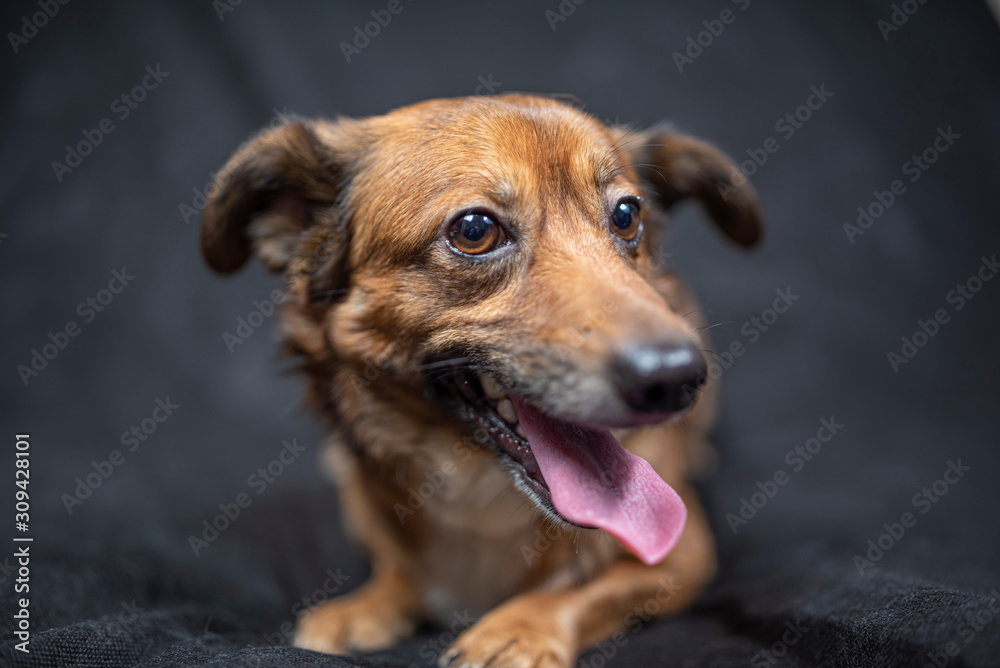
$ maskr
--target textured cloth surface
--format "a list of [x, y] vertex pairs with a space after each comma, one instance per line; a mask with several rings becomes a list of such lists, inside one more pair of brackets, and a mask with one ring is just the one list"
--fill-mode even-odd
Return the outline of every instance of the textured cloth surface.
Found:
[[[257, 317], [279, 282], [256, 264], [231, 280], [211, 275], [199, 258], [197, 217], [210, 176], [243, 139], [281, 114], [365, 116], [430, 97], [513, 91], [572, 93], [601, 119], [644, 125], [666, 118], [741, 160], [760, 193], [770, 229], [760, 252], [742, 253], [723, 242], [696, 206], [680, 206], [666, 251], [701, 299], [712, 329], [723, 388], [717, 467], [699, 485], [719, 540], [721, 573], [693, 610], [673, 620], [631, 625], [620, 640], [581, 657], [585, 666], [1000, 665], [1000, 553], [998, 280], [980, 282], [1000, 247], [996, 200], [1000, 171], [1000, 37], [994, 15], [980, 2], [593, 2], [405, 3], [356, 53], [344, 48], [386, 3], [141, 2], [69, 3], [43, 21], [39, 2], [6, 3], [0, 25], [13, 34], [3, 58], [0, 254], [1, 425], [0, 484], [4, 527], [13, 519], [14, 434], [31, 433], [30, 655], [14, 651], [15, 543], [0, 550], [0, 664], [47, 666], [426, 666], [447, 643], [453, 631], [429, 627], [392, 650], [356, 658], [322, 656], [287, 646], [291, 621], [303, 603], [350, 591], [368, 576], [366, 558], [343, 536], [335, 491], [320, 478], [315, 461], [323, 435], [315, 418], [298, 408], [303, 383], [275, 358], [273, 318]], [[196, 555], [189, 539], [243, 495], [251, 503]], [[287, 445], [304, 451], [262, 478]], [[791, 305], [780, 315], [771, 310], [780, 292]], [[469, 622], [456, 610], [455, 630]]]

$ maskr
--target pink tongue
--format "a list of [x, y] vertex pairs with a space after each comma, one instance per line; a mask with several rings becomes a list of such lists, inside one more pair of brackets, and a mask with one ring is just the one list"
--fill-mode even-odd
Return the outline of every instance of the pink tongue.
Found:
[[671, 551], [679, 538], [686, 520], [686, 508], [678, 494], [659, 476], [645, 460], [626, 451], [607, 429], [594, 429], [570, 424], [546, 415], [510, 395], [520, 422], [545, 481], [550, 489], [554, 506], [564, 518], [579, 525], [604, 529], [647, 564], [657, 564]]

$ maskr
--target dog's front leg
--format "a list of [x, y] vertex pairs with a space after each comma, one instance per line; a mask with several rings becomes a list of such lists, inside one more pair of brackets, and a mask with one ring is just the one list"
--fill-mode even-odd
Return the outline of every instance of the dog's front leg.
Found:
[[333, 654], [342, 654], [357, 651], [372, 651], [385, 648], [412, 634], [415, 626], [416, 598], [411, 584], [398, 568], [376, 565], [370, 579], [354, 592], [323, 603], [308, 610], [298, 619], [294, 640], [296, 647]]
[[348, 531], [367, 549], [372, 559], [372, 575], [358, 589], [348, 594], [322, 603], [306, 611], [298, 619], [293, 643], [296, 647], [335, 654], [370, 651], [384, 649], [411, 635], [416, 627], [419, 599], [416, 588], [401, 562], [406, 551], [398, 542], [398, 524], [394, 525], [387, 517], [387, 511], [375, 501], [375, 490], [379, 489], [377, 479], [370, 478], [352, 454], [340, 446], [338, 440], [332, 440], [324, 461], [328, 472], [337, 482]]
[[646, 566], [632, 558], [625, 558], [613, 564], [593, 580], [581, 586], [559, 591], [535, 591], [517, 596], [489, 613], [459, 637], [439, 659], [439, 666], [450, 668], [569, 668], [579, 652], [622, 629], [633, 631], [649, 619], [677, 613], [689, 605], [713, 576], [716, 565], [713, 540], [705, 516], [692, 490], [685, 485], [677, 490], [684, 499], [689, 511], [688, 523], [674, 551], [661, 564]]

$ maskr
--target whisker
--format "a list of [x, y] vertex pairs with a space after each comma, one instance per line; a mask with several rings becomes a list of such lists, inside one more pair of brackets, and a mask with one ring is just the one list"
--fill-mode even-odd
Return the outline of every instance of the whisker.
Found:
[[694, 330], [697, 331], [709, 330], [721, 325], [732, 324], [732, 321], [722, 321], [709, 326], [697, 328]]
[[634, 125], [630, 127], [612, 144], [611, 149], [614, 150], [622, 146], [622, 142], [623, 142], [631, 136], [635, 134], [638, 129], [638, 126]]
[[427, 380], [432, 381], [445, 377], [450, 373], [450, 369], [439, 369], [427, 374]]
[[649, 167], [654, 168], [660, 166], [654, 163], [632, 163], [627, 165], [623, 165], [622, 168], [641, 167]]
[[[640, 148], [665, 147], [669, 144], [651, 143], [643, 143], [641, 144], [636, 144], [628, 146], [622, 146], [622, 151], [617, 154], [619, 158], [626, 152]], [[639, 136], [634, 139], [644, 139], [644, 136]]]
[[[511, 516], [513, 516], [519, 512], [523, 508], [525, 504], [531, 502], [531, 499], [525, 496], [524, 500], [517, 507], [512, 510]], [[533, 523], [535, 518], [534, 512], [529, 519], [529, 523]], [[510, 489], [515, 489], [512, 485]]]
[[503, 500], [506, 496], [516, 489], [515, 485], [510, 485], [499, 494], [492, 498], [489, 502], [486, 507], [487, 510], [492, 508], [496, 504]]
[[641, 148], [650, 144], [643, 141], [647, 138], [644, 133], [637, 134], [632, 136], [634, 129], [621, 138], [612, 146], [612, 151], [616, 162], [630, 152]]
[[475, 361], [470, 357], [463, 358], [457, 358], [432, 362], [417, 366], [419, 370], [426, 370], [444, 367], [463, 366], [468, 366], [468, 362]]

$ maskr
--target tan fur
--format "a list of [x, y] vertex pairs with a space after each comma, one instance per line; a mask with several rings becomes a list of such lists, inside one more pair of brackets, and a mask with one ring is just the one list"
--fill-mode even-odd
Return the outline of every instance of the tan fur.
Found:
[[[441, 665], [490, 666], [571, 666], [578, 652], [623, 627], [629, 611], [655, 599], [658, 617], [683, 610], [714, 575], [713, 538], [688, 479], [707, 451], [705, 436], [713, 410], [710, 387], [682, 420], [620, 432], [622, 445], [643, 457], [682, 495], [690, 514], [678, 547], [659, 565], [643, 566], [606, 533], [556, 523], [527, 500], [478, 431], [447, 406], [427, 398], [427, 359], [452, 349], [470, 350], [479, 362], [489, 361], [506, 384], [544, 410], [561, 415], [609, 417], [604, 366], [613, 348], [631, 337], [671, 330], [694, 338], [703, 322], [679, 280], [651, 258], [667, 208], [686, 196], [699, 199], [728, 236], [748, 246], [761, 235], [761, 221], [751, 186], [730, 182], [730, 162], [709, 145], [659, 129], [634, 134], [605, 126], [577, 109], [542, 97], [504, 96], [430, 101], [364, 120], [300, 120], [257, 137], [240, 150], [221, 173], [205, 211], [201, 236], [205, 258], [219, 271], [234, 271], [255, 250], [272, 270], [283, 272], [289, 297], [281, 309], [286, 352], [298, 357], [310, 381], [308, 401], [326, 417], [334, 435], [326, 461], [337, 478], [348, 528], [372, 555], [373, 578], [353, 594], [319, 605], [299, 619], [295, 645], [327, 652], [367, 651], [387, 646], [410, 634], [419, 620], [448, 622], [455, 611], [484, 616], [444, 653]], [[495, 262], [473, 265], [448, 250], [442, 237], [443, 223], [470, 207], [487, 207], [517, 230], [518, 251]], [[607, 200], [622, 195], [641, 196], [646, 237], [635, 251], [624, 251], [607, 233]], [[430, 477], [443, 482], [415, 509], [409, 495]]]

